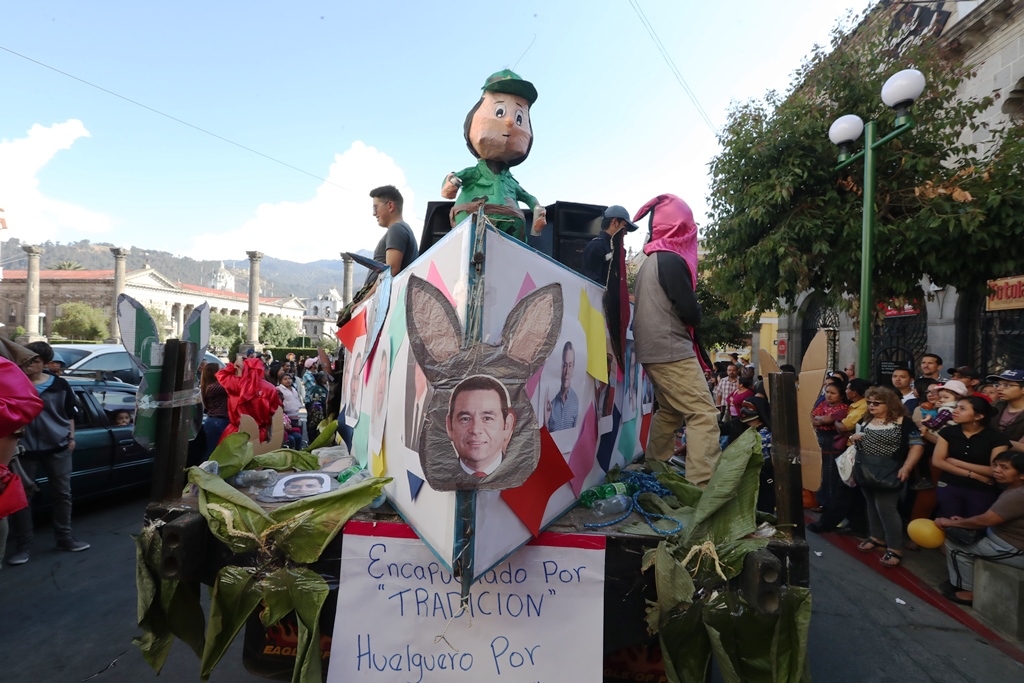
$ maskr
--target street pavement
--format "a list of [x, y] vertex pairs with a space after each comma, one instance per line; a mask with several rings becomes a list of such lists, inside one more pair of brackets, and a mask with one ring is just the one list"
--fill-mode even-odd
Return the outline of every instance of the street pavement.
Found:
[[[75, 554], [53, 550], [49, 524], [39, 523], [32, 560], [25, 565], [0, 569], [0, 647], [4, 653], [0, 679], [5, 683], [135, 683], [152, 680], [178, 682], [199, 681], [199, 662], [189, 648], [176, 642], [159, 680], [130, 641], [139, 633], [136, 622], [134, 535], [140, 527], [146, 502], [143, 496], [116, 502], [76, 508], [74, 525], [76, 536], [93, 544], [90, 550]], [[809, 649], [813, 681], [833, 683], [911, 683], [937, 681], [944, 683], [1024, 680], [1024, 667], [954, 620], [889, 581], [823, 539], [812, 535], [810, 540], [813, 608]], [[209, 679], [214, 683], [252, 682], [260, 679], [246, 672], [241, 661], [241, 634]]]

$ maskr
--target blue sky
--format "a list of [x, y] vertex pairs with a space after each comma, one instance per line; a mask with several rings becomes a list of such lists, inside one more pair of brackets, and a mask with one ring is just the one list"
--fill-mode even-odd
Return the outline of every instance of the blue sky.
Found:
[[[164, 4], [117, 1], [91, 3], [34, 1], [0, 6], [0, 45], [316, 175], [329, 183], [272, 162], [0, 49], [0, 205], [10, 228], [0, 235], [32, 242], [90, 239], [205, 258], [243, 258], [247, 249], [305, 262], [373, 246], [380, 237], [366, 192], [377, 184], [395, 183], [407, 197], [406, 218], [418, 232], [427, 201], [437, 200], [444, 175], [474, 163], [462, 140], [462, 123], [488, 74], [509, 66], [536, 85], [540, 95], [531, 112], [535, 138], [530, 158], [514, 171], [521, 184], [544, 203], [560, 200], [624, 205], [632, 212], [657, 193], [672, 192], [689, 201], [701, 224], [706, 220], [707, 164], [716, 152], [715, 138], [669, 70], [629, 0], [455, 4], [412, 2], [181, 2]], [[642, 10], [715, 126], [723, 125], [729, 104], [787, 87], [791, 73], [816, 42], [826, 42], [831, 28], [849, 9], [861, 11], [868, 1], [840, 0], [710, 3], [633, 0]]]

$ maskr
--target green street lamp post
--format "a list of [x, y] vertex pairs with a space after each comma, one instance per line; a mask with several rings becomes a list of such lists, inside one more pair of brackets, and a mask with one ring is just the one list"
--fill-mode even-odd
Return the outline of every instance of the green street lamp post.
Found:
[[[926, 82], [922, 73], [914, 69], [906, 69], [890, 77], [883, 86], [881, 94], [883, 103], [896, 110], [896, 129], [881, 138], [877, 138], [877, 121], [869, 121], [865, 124], [860, 117], [852, 114], [842, 116], [835, 120], [829, 130], [829, 139], [840, 148], [839, 163], [834, 170], [840, 170], [863, 158], [864, 164], [862, 236], [858, 366], [861, 373], [870, 373], [871, 363], [871, 327], [873, 310], [872, 299], [873, 246], [875, 215], [875, 178], [876, 150], [914, 127], [914, 122], [910, 114], [910, 107], [923, 91]], [[851, 147], [863, 132], [865, 136], [864, 149], [852, 155]]]

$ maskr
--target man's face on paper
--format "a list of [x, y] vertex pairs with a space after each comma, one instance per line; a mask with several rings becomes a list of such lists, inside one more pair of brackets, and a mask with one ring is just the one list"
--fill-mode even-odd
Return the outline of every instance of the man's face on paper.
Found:
[[311, 477], [302, 477], [290, 480], [283, 486], [283, 492], [290, 497], [303, 497], [313, 495], [319, 493], [322, 488], [322, 483], [319, 478]]
[[563, 360], [561, 370], [561, 386], [563, 391], [567, 391], [570, 387], [574, 367], [575, 353], [573, 349], [566, 349], [563, 355]]
[[507, 162], [524, 156], [529, 148], [532, 137], [532, 131], [529, 115], [529, 104], [523, 99], [512, 94], [484, 92], [480, 105], [474, 114], [470, 124], [469, 137], [473, 147], [482, 159]]
[[511, 411], [507, 417], [503, 417], [500, 398], [497, 391], [489, 389], [462, 391], [457, 395], [452, 409], [446, 421], [448, 435], [452, 442], [459, 457], [467, 467], [480, 471], [484, 470], [499, 457], [510, 439], [515, 420]]

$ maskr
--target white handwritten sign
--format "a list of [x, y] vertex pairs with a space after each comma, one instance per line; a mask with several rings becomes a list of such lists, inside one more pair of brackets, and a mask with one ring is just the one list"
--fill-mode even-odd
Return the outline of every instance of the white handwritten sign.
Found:
[[605, 537], [545, 533], [484, 575], [473, 587], [464, 609], [460, 600], [460, 582], [444, 569], [424, 543], [404, 524], [349, 522], [344, 529], [340, 585], [328, 683], [425, 683], [459, 681], [474, 683], [496, 681], [517, 683], [596, 682], [602, 681]]

